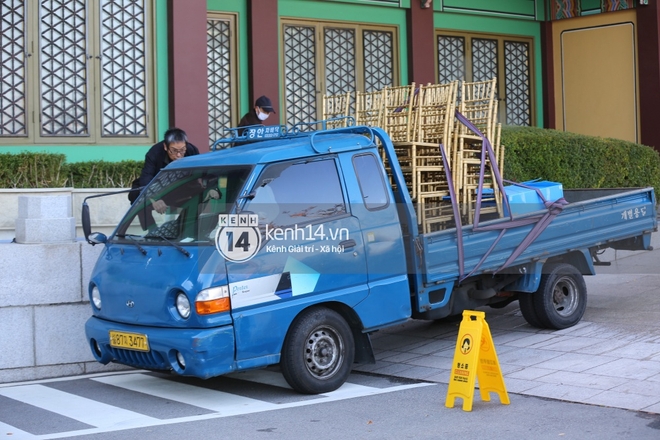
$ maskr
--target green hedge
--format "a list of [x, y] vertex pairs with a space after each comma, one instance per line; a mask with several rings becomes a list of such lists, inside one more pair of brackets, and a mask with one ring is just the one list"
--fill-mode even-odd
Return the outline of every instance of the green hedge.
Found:
[[143, 165], [143, 161], [128, 161], [114, 162], [96, 161], [73, 163], [69, 164], [65, 162], [65, 156], [61, 154], [23, 152], [18, 154], [5, 153], [0, 155], [0, 188], [60, 188], [64, 187], [85, 188], [129, 188], [132, 182], [140, 173]]
[[69, 178], [70, 186], [77, 188], [130, 188], [132, 181], [140, 175], [144, 162], [126, 160], [119, 162], [109, 162], [99, 161], [74, 163], [67, 165], [67, 174]]
[[[565, 188], [604, 188], [653, 186], [657, 194], [660, 189], [660, 155], [650, 147], [620, 140], [595, 137], [531, 127], [503, 127], [501, 144], [505, 146], [504, 179], [520, 182], [535, 179], [540, 179], [561, 182]], [[112, 162], [96, 161], [67, 164], [63, 154], [35, 153], [24, 152], [19, 154], [0, 154], [0, 188], [48, 188], [63, 187], [86, 188], [127, 188], [139, 174], [143, 165], [143, 161], [130, 161]]]
[[66, 186], [67, 178], [64, 168], [65, 158], [64, 154], [34, 153], [25, 153], [13, 154], [8, 153], [0, 154], [0, 188], [54, 188]]
[[660, 188], [660, 154], [650, 147], [621, 140], [582, 135], [532, 127], [503, 127], [501, 142], [504, 147], [504, 178], [518, 182], [535, 179], [540, 179], [561, 182], [564, 188], [612, 188], [653, 186], [657, 195]]

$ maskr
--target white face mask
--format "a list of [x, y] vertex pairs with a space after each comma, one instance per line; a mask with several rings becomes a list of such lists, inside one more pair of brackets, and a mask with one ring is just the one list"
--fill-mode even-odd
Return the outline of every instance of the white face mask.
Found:
[[257, 112], [257, 116], [259, 120], [263, 121], [267, 119], [269, 117], [269, 113], [263, 113], [258, 110]]

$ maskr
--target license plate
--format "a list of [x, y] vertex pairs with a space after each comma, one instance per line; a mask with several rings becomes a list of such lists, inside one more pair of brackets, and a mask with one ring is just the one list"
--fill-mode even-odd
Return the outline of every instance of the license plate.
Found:
[[113, 331], [109, 331], [110, 343], [111, 347], [140, 351], [150, 351], [147, 336], [142, 334]]

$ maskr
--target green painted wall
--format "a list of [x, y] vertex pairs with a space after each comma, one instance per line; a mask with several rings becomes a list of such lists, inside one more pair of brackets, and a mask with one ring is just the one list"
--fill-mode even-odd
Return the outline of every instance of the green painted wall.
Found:
[[[393, 25], [399, 28], [399, 77], [402, 84], [408, 83], [408, 64], [406, 18], [406, 10], [412, 4], [414, 8], [419, 0], [401, 0], [399, 4], [362, 0], [279, 0], [279, 17], [318, 20], [349, 21]], [[534, 37], [536, 110], [537, 121], [543, 121], [540, 45], [540, 24], [531, 20], [523, 20], [453, 12], [438, 12], [444, 5], [456, 7], [479, 6], [492, 10], [493, 0], [434, 0], [434, 22], [435, 28], [527, 36]], [[155, 54], [155, 98], [156, 138], [160, 139], [169, 124], [168, 104], [169, 100], [167, 7], [164, 0], [155, 3], [155, 30], [154, 34]], [[114, 145], [18, 145], [0, 146], [0, 152], [43, 151], [65, 154], [68, 162], [95, 160], [117, 161], [126, 159], [142, 160], [150, 145], [134, 145], [118, 143]], [[237, 13], [238, 55], [238, 81], [240, 116], [250, 108], [248, 82], [248, 57], [239, 55], [248, 53], [248, 16], [245, 0], [207, 0], [207, 7], [210, 12]], [[497, 7], [500, 12], [506, 11], [521, 14], [529, 14], [533, 5], [541, 0], [502, 0]]]
[[463, 10], [466, 12], [485, 14], [493, 13], [500, 14], [508, 14], [535, 17], [535, 6], [536, 0], [499, 0], [495, 1], [491, 0], [440, 0], [442, 10]]
[[588, 15], [601, 13], [601, 0], [580, 0], [580, 7], [583, 15]]
[[543, 88], [542, 75], [542, 69], [540, 23], [530, 20], [521, 20], [505, 18], [442, 12], [436, 12], [434, 18], [434, 25], [436, 29], [507, 35], [529, 37], [533, 38], [534, 49], [534, 85], [536, 112], [536, 125], [541, 127], [543, 122], [543, 105], [542, 92]]
[[[110, 161], [131, 160], [144, 160], [144, 156], [150, 145], [128, 145], [119, 141], [114, 145], [58, 145], [48, 144], [4, 145], [0, 146], [0, 153], [43, 152], [65, 154], [67, 162], [76, 162], [98, 160]], [[168, 127], [169, 122], [168, 99], [168, 58], [167, 13], [166, 2], [159, 1], [155, 2], [155, 31], [153, 35], [156, 51], [154, 71], [156, 78], [156, 82], [154, 90], [155, 106], [155, 115], [150, 116], [156, 118], [156, 138], [160, 138]]]

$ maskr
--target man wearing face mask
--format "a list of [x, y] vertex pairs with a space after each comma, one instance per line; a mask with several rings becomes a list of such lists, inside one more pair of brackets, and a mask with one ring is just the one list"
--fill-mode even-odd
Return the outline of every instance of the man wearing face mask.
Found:
[[[263, 125], [263, 123], [270, 115], [270, 114], [275, 112], [270, 99], [265, 96], [260, 96], [255, 102], [254, 108], [243, 116], [239, 123], [238, 127], [244, 127], [258, 125]], [[243, 135], [245, 128], [238, 131], [239, 136]], [[248, 142], [236, 142], [235, 146], [244, 144]]]

